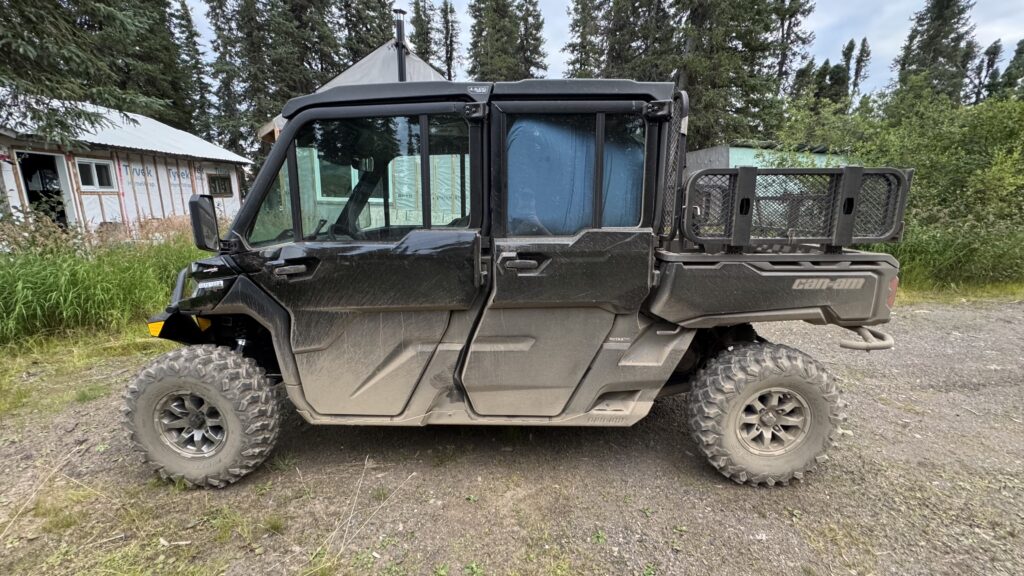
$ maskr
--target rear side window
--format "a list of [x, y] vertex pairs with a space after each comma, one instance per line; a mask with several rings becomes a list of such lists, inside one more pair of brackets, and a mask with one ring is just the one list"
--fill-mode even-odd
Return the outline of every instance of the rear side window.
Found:
[[592, 225], [594, 192], [596, 115], [519, 115], [512, 118], [507, 135], [508, 207], [508, 233], [513, 236], [534, 235], [570, 235]]
[[[634, 227], [640, 224], [642, 205], [646, 124], [641, 116], [629, 114], [510, 114], [506, 140], [507, 193], [507, 233], [512, 236], [555, 236], [572, 235], [584, 229], [598, 227]], [[603, 120], [604, 125], [599, 136], [599, 117]], [[597, 156], [602, 158], [599, 178]]]
[[641, 218], [643, 182], [644, 178], [645, 123], [642, 117], [635, 115], [610, 115], [606, 115], [603, 157], [602, 216], [601, 223], [602, 227], [633, 227], [639, 225]]

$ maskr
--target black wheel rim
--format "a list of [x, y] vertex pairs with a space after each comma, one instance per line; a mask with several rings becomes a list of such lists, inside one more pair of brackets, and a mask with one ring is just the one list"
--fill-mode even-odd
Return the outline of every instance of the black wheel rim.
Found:
[[166, 395], [157, 405], [155, 412], [155, 423], [163, 441], [173, 450], [187, 457], [205, 457], [214, 454], [222, 445], [227, 435], [226, 424], [218, 408], [201, 396], [192, 392], [180, 391]]

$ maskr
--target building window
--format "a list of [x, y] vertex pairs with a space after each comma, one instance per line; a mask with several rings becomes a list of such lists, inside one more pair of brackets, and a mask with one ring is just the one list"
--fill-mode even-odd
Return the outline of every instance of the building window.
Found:
[[78, 160], [77, 164], [81, 189], [85, 191], [97, 192], [104, 191], [115, 191], [116, 187], [113, 176], [113, 163], [109, 161], [99, 160]]
[[230, 176], [224, 175], [217, 175], [211, 174], [207, 176], [208, 191], [210, 195], [214, 197], [229, 198], [233, 196]]

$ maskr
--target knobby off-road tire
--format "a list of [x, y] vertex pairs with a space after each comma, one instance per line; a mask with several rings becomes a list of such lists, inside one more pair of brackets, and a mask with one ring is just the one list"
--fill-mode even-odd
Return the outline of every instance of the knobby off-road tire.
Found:
[[148, 365], [127, 388], [124, 398], [124, 422], [130, 441], [161, 478], [193, 487], [223, 487], [235, 482], [259, 466], [272, 450], [278, 435], [280, 418], [278, 392], [255, 361], [225, 347], [199, 345], [184, 347], [161, 356]]
[[826, 452], [831, 445], [836, 428], [845, 418], [841, 412], [843, 405], [835, 381], [820, 363], [800, 351], [781, 345], [760, 343], [740, 345], [720, 353], [698, 372], [689, 396], [688, 422], [691, 433], [711, 465], [724, 475], [738, 483], [774, 485], [787, 484], [793, 479], [803, 479], [805, 474], [827, 459]]

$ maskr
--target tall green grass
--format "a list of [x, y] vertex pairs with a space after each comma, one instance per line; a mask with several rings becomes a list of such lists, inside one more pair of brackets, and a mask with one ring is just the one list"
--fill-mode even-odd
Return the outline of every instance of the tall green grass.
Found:
[[919, 290], [961, 290], [1003, 284], [1024, 283], [1024, 227], [994, 221], [984, 225], [964, 221], [955, 225], [909, 225], [901, 243], [868, 247], [873, 250], [883, 250], [894, 255], [900, 262], [901, 286]]
[[166, 305], [178, 270], [202, 255], [193, 245], [185, 227], [175, 222], [155, 223], [141, 239], [115, 238], [64, 232], [44, 221], [13, 221], [9, 217], [0, 228], [0, 345], [16, 344], [22, 340], [43, 335], [93, 330], [108, 332], [121, 331], [131, 323], [140, 321]]

